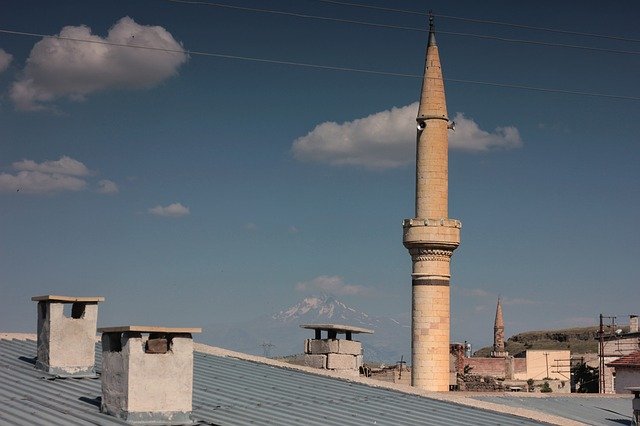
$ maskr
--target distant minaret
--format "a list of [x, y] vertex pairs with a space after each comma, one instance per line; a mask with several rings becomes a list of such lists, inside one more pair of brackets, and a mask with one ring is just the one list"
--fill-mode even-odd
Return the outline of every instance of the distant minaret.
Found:
[[417, 119], [416, 192], [415, 218], [403, 220], [403, 241], [412, 258], [412, 385], [429, 391], [449, 391], [450, 293], [450, 258], [460, 242], [460, 221], [448, 218], [448, 121], [442, 73], [431, 15], [423, 81]]
[[502, 299], [498, 298], [495, 320], [494, 325], [494, 337], [493, 350], [491, 353], [491, 357], [498, 358], [505, 358], [508, 356], [508, 352], [505, 351], [504, 334], [504, 324], [502, 308], [501, 304], [501, 300]]

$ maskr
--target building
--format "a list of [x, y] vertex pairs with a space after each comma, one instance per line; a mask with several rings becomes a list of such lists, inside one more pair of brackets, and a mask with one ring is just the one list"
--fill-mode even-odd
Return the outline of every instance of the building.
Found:
[[599, 370], [600, 374], [600, 393], [607, 393], [611, 394], [616, 392], [616, 376], [614, 368], [610, 364], [620, 358], [640, 350], [640, 332], [638, 326], [638, 315], [629, 315], [629, 332], [624, 332], [622, 328], [613, 328], [607, 331], [602, 331], [599, 336], [600, 342], [598, 354], [600, 361], [600, 366]]
[[432, 16], [430, 25], [422, 87], [417, 119], [416, 180], [415, 217], [403, 221], [403, 242], [412, 257], [412, 385], [426, 390], [437, 391], [449, 391], [450, 297], [450, 258], [460, 242], [460, 221], [448, 218], [448, 131], [450, 127], [447, 112], [443, 79]]
[[626, 388], [634, 387], [635, 388], [640, 388], [640, 350], [627, 355], [608, 363], [606, 366], [614, 369], [614, 378], [615, 376], [613, 392], [617, 393], [631, 393], [631, 391]]
[[[497, 304], [494, 325], [494, 342], [490, 357], [466, 357], [463, 345], [452, 345], [451, 352], [455, 359], [456, 370], [458, 373], [468, 371], [472, 376], [490, 377], [495, 379], [504, 380], [506, 385], [502, 387], [491, 387], [480, 384], [477, 390], [501, 390], [506, 387], [520, 390], [528, 387], [526, 381], [533, 380], [536, 385], [550, 380], [558, 382], [550, 383], [555, 392], [569, 393], [570, 389], [571, 376], [570, 371], [571, 354], [569, 350], [528, 350], [511, 356], [505, 349], [503, 309], [499, 298]], [[472, 390], [475, 384], [467, 384], [466, 389]]]

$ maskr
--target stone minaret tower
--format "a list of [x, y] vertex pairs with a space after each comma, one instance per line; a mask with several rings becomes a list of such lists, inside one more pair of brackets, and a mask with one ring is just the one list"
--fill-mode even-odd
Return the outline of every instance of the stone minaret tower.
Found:
[[403, 241], [411, 256], [413, 265], [412, 272], [412, 385], [429, 391], [449, 391], [450, 293], [450, 258], [460, 242], [460, 221], [448, 217], [448, 120], [442, 73], [433, 24], [431, 16], [424, 75], [417, 119], [416, 188], [415, 218], [403, 220]]
[[505, 358], [508, 356], [508, 352], [505, 351], [504, 334], [504, 323], [501, 302], [500, 298], [498, 298], [495, 320], [494, 325], [494, 337], [493, 350], [491, 353], [491, 357], [498, 358]]

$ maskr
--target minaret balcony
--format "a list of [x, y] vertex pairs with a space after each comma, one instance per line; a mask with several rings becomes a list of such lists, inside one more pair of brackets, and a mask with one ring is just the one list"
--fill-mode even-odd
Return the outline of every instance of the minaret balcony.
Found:
[[405, 219], [403, 222], [403, 243], [408, 249], [412, 246], [427, 245], [433, 245], [454, 250], [460, 243], [460, 230], [462, 226], [461, 221], [454, 219]]

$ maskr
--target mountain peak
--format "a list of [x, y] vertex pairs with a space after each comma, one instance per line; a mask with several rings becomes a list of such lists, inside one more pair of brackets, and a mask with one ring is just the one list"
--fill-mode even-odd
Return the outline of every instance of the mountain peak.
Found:
[[296, 304], [277, 313], [270, 316], [274, 320], [284, 322], [342, 322], [354, 322], [358, 324], [363, 324], [369, 316], [365, 313], [359, 312], [343, 303], [332, 296], [325, 294], [306, 297]]

